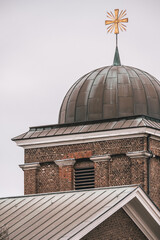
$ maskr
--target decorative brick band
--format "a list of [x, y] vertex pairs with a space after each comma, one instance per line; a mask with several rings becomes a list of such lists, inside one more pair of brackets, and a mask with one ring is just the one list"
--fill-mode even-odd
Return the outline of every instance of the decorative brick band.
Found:
[[146, 151], [138, 151], [134, 152], [130, 152], [126, 153], [126, 157], [127, 156], [131, 158], [147, 158], [152, 157], [152, 154]]
[[112, 158], [111, 157], [108, 153], [108, 155], [104, 155], [94, 156], [90, 157], [90, 160], [94, 162], [97, 162], [108, 161]]
[[33, 162], [35, 163], [28, 163], [19, 165], [19, 166], [23, 171], [26, 170], [35, 170], [39, 168], [40, 168], [40, 164], [37, 162]]
[[75, 163], [76, 162], [74, 158], [73, 159], [69, 159], [57, 160], [53, 161], [60, 167], [67, 166], [73, 166]]

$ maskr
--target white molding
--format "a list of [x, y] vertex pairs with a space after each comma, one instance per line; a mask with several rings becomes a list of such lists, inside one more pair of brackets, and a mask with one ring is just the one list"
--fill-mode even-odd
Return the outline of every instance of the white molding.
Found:
[[134, 152], [130, 152], [126, 153], [126, 157], [127, 156], [131, 158], [147, 158], [152, 157], [152, 154], [146, 151], [136, 151]]
[[75, 163], [76, 162], [75, 159], [64, 159], [62, 160], [54, 160], [54, 161], [59, 167], [68, 166], [73, 166]]
[[19, 166], [23, 171], [28, 170], [38, 169], [40, 166], [39, 162], [36, 162], [32, 163], [20, 164]]
[[140, 128], [122, 129], [106, 131], [96, 132], [86, 133], [72, 134], [57, 136], [29, 139], [15, 140], [18, 146], [22, 147], [25, 149], [36, 148], [45, 147], [56, 146], [73, 144], [77, 144], [84, 143], [101, 141], [114, 140], [129, 138], [143, 137], [147, 137], [148, 134], [160, 137], [160, 131], [159, 131], [145, 127]]
[[136, 204], [131, 205], [129, 201], [123, 208], [125, 211], [129, 216], [141, 230], [144, 234], [149, 240], [159, 240], [160, 230], [160, 213], [159, 211], [147, 196], [141, 188], [140, 188], [136, 190], [136, 194], [135, 197], [143, 207], [149, 214], [152, 219], [156, 222], [159, 227], [159, 233], [158, 235], [152, 231], [152, 224], [148, 225], [145, 221], [146, 219], [141, 217], [139, 214], [139, 209], [137, 209], [137, 211], [132, 206]]
[[148, 227], [142, 219], [137, 217], [136, 214], [137, 214], [132, 207], [128, 206], [130, 205], [128, 204], [123, 207], [123, 208], [127, 214], [133, 221], [144, 234], [147, 238], [147, 239], [152, 240], [158, 240], [158, 238], [154, 235], [152, 231], [151, 232], [149, 228], [148, 230]]
[[150, 138], [157, 141], [160, 141], [160, 138], [157, 136], [152, 135]]
[[[158, 211], [158, 210], [152, 202], [147, 196], [142, 189], [138, 189], [140, 190], [138, 191], [136, 196], [139, 201], [147, 210], [149, 213], [157, 223], [159, 223], [160, 226], [160, 211]], [[150, 201], [147, 200], [149, 199]]]
[[109, 161], [111, 158], [112, 157], [108, 154], [104, 155], [94, 156], [90, 157], [90, 159], [91, 161], [96, 162]]

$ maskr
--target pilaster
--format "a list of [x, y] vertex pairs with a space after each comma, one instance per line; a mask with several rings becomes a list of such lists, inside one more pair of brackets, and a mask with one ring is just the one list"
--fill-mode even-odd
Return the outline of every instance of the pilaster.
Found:
[[37, 171], [40, 167], [40, 164], [37, 162], [33, 163], [28, 163], [19, 165], [19, 166], [24, 172], [24, 194], [36, 194], [37, 192]]
[[76, 162], [74, 158], [70, 158], [72, 159], [55, 160], [55, 162], [59, 167], [59, 173], [60, 187], [60, 191], [73, 190], [73, 183], [74, 173], [74, 169], [73, 167], [75, 163]]
[[109, 155], [102, 155], [98, 156], [93, 156], [89, 159], [94, 162], [95, 176], [95, 187], [104, 187], [109, 186], [109, 178], [110, 164], [111, 156]]

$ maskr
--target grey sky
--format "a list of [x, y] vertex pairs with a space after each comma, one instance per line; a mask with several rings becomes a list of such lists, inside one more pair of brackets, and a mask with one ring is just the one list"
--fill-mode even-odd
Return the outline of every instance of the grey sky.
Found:
[[65, 94], [73, 83], [80, 77], [90, 71], [100, 67], [112, 64], [115, 48], [115, 38], [114, 34], [107, 34], [106, 28], [104, 24], [106, 17], [106, 12], [118, 8], [121, 10], [126, 8], [129, 21], [127, 25], [127, 32], [120, 33], [119, 38], [119, 49], [122, 64], [139, 68], [148, 72], [160, 80], [160, 66], [159, 61], [160, 49], [159, 45], [160, 39], [160, 0], [136, 0], [132, 1], [124, 0], [21, 0], [0, 0], [0, 108], [1, 112], [0, 123], [1, 144], [0, 145], [0, 196], [23, 195], [23, 171], [17, 166], [23, 163], [23, 149], [17, 147], [15, 143], [10, 139], [28, 130], [29, 126], [53, 124], [56, 124], [58, 120], [58, 114], [61, 103]]

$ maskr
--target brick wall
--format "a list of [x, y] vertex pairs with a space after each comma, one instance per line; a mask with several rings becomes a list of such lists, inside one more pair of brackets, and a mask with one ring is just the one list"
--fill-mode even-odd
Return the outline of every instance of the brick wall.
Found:
[[36, 169], [31, 169], [29, 170], [25, 170], [24, 173], [24, 193], [27, 194], [32, 194], [37, 193], [37, 173]]
[[147, 187], [148, 182], [147, 184], [148, 179], [147, 164], [147, 159], [145, 158], [134, 158], [132, 159], [131, 160], [131, 183], [134, 184], [140, 184], [147, 193], [148, 188], [147, 190], [148, 185]]
[[[105, 161], [96, 162], [90, 164], [94, 164], [95, 172], [95, 187], [115, 186], [119, 185], [140, 184], [147, 193], [150, 189], [150, 195], [153, 201], [159, 206], [160, 206], [160, 168], [160, 155], [150, 160], [149, 170], [147, 164], [148, 159], [144, 158], [131, 158], [126, 156], [126, 153], [131, 152], [147, 150], [148, 146], [157, 156], [160, 152], [160, 142], [150, 138], [150, 143], [147, 145], [147, 138], [143, 137], [139, 138], [114, 140], [80, 144], [61, 146], [37, 148], [33, 149], [25, 149], [25, 163], [40, 162], [40, 168], [36, 171], [29, 170], [25, 171], [25, 194], [35, 193], [50, 192], [70, 190], [74, 189], [74, 165], [61, 167], [56, 165], [54, 161], [57, 160], [62, 160], [68, 158], [74, 158], [78, 160], [75, 166], [86, 163], [80, 160], [82, 158], [86, 158], [88, 159], [92, 156], [110, 154], [112, 158]], [[150, 184], [148, 184], [148, 179], [150, 180]]]
[[160, 207], [160, 157], [158, 157], [150, 159], [150, 183], [149, 190], [151, 199], [155, 201], [153, 202], [158, 206]]
[[96, 162], [94, 163], [95, 173], [95, 187], [103, 187], [110, 186], [109, 183], [110, 166], [110, 161], [104, 161], [100, 162]]
[[[141, 151], [146, 150], [146, 138], [140, 138], [124, 139], [118, 140], [102, 141], [100, 142], [86, 143], [70, 145], [63, 146], [47, 147], [31, 149], [26, 149], [25, 152], [25, 163], [38, 162], [42, 163], [43, 162], [50, 162], [56, 160], [70, 158], [76, 154], [77, 158], [82, 158], [81, 154], [86, 152], [87, 153], [82, 156], [86, 157], [90, 157], [92, 153], [92, 155], [97, 155], [112, 154], [116, 155], [117, 154], [125, 154], [128, 152], [137, 151]], [[77, 155], [80, 154], [80, 156]], [[90, 152], [90, 156], [89, 155]]]
[[[39, 162], [41, 164], [41, 168], [37, 172], [37, 184], [38, 182], [37, 191], [38, 193], [43, 192], [60, 191], [66, 190], [73, 189], [73, 184], [69, 183], [72, 176], [66, 176], [71, 174], [71, 169], [69, 168], [58, 169], [58, 166], [54, 162], [54, 160], [57, 160], [69, 158], [73, 158], [77, 159], [84, 158], [88, 158], [94, 155], [114, 154], [112, 158], [111, 162], [104, 162], [94, 163], [95, 169], [95, 187], [100, 187], [116, 185], [129, 184], [132, 182], [130, 178], [131, 168], [131, 164], [129, 159], [125, 156], [126, 152], [133, 151], [141, 151], [145, 149], [145, 142], [146, 142], [144, 138], [135, 138], [131, 139], [126, 139], [106, 141], [97, 142], [71, 145], [30, 149], [25, 149], [25, 163]], [[134, 183], [140, 183], [143, 181], [134, 181]], [[58, 180], [61, 179], [61, 181]]]
[[81, 239], [84, 240], [130, 240], [147, 240], [147, 239], [143, 233], [141, 231], [129, 217], [124, 211], [125, 210], [121, 209], [118, 211], [102, 223], [94, 229]]
[[115, 156], [116, 155], [112, 156], [112, 161], [110, 161], [110, 165], [109, 180], [109, 186], [126, 185], [132, 184], [131, 183], [131, 161], [127, 156], [123, 155], [119, 155]]
[[59, 182], [60, 186], [60, 191], [62, 191], [73, 190], [74, 188], [73, 180], [74, 176], [73, 175], [73, 166], [67, 166], [59, 168], [59, 172], [60, 184]]
[[42, 163], [41, 162], [40, 167], [37, 171], [37, 193], [54, 192], [59, 191], [60, 188], [59, 183], [59, 171], [58, 166], [53, 162], [49, 162], [51, 163]]
[[160, 157], [160, 142], [156, 140], [151, 138], [150, 140], [150, 144], [148, 145], [150, 145], [150, 149], [154, 155], [156, 155]]

